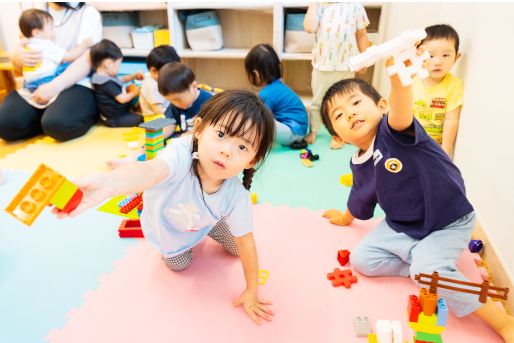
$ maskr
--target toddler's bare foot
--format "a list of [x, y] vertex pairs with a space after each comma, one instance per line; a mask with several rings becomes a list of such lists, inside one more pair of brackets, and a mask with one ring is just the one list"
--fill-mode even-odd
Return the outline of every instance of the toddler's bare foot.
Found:
[[343, 142], [338, 142], [333, 139], [332, 140], [330, 144], [330, 148], [335, 150], [340, 149], [347, 143]]
[[503, 339], [506, 343], [514, 343], [514, 317], [510, 317], [510, 323], [499, 330], [498, 329], [498, 333]]
[[316, 132], [311, 132], [306, 136], [305, 136], [304, 140], [309, 144], [314, 144], [316, 140], [316, 136], [317, 136]]

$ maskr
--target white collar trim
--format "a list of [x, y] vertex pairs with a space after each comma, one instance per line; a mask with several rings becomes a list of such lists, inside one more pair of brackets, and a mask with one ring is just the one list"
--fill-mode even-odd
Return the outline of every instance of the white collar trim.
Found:
[[357, 150], [352, 157], [352, 163], [355, 164], [362, 164], [371, 158], [373, 154], [374, 143], [376, 136], [375, 136], [372, 141], [368, 149], [365, 153], [360, 156], [359, 157], [359, 153], [360, 149], [357, 149]]

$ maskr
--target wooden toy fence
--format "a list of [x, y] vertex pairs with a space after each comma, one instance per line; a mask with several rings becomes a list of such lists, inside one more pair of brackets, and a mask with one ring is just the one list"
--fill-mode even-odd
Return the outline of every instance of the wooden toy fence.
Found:
[[[441, 277], [439, 276], [438, 272], [433, 272], [432, 275], [420, 273], [415, 275], [415, 280], [422, 285], [430, 285], [429, 292], [433, 294], [437, 294], [437, 288], [442, 288], [459, 292], [474, 294], [479, 295], [479, 302], [485, 303], [488, 297], [506, 300], [510, 288], [503, 288], [491, 286], [488, 281], [483, 281], [482, 284]], [[468, 286], [466, 288], [448, 285], [447, 283]], [[427, 278], [429, 280], [424, 280], [423, 278]], [[479, 288], [477, 289], [471, 289], [469, 288]]]

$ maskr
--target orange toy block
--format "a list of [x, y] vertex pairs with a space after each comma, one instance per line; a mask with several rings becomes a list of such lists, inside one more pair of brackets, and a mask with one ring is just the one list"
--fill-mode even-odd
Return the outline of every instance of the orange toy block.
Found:
[[437, 294], [430, 293], [428, 289], [424, 288], [423, 287], [420, 291], [420, 297], [419, 301], [421, 305], [422, 312], [427, 316], [430, 316], [436, 312], [437, 304]]
[[45, 165], [41, 164], [5, 209], [8, 213], [25, 224], [30, 226], [44, 208], [48, 205], [55, 194], [66, 180], [63, 176], [53, 170]]

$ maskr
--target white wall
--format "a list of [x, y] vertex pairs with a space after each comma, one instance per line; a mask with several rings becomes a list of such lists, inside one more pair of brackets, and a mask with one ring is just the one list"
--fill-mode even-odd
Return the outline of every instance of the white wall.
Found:
[[[393, 38], [406, 29], [419, 28], [440, 23], [451, 24], [459, 32], [463, 57], [453, 70], [465, 82], [465, 93], [459, 132], [456, 145], [455, 161], [463, 173], [469, 198], [474, 206], [492, 246], [512, 281], [514, 281], [514, 148], [510, 137], [514, 137], [514, 4], [394, 4], [386, 4], [384, 14], [381, 18], [384, 22], [384, 39]], [[382, 68], [374, 83], [383, 95], [388, 94], [388, 80]]]
[[9, 51], [13, 50], [16, 46], [19, 40], [20, 31], [19, 30], [18, 20], [21, 13], [21, 8], [19, 3], [0, 3], [0, 45], [4, 50]]

